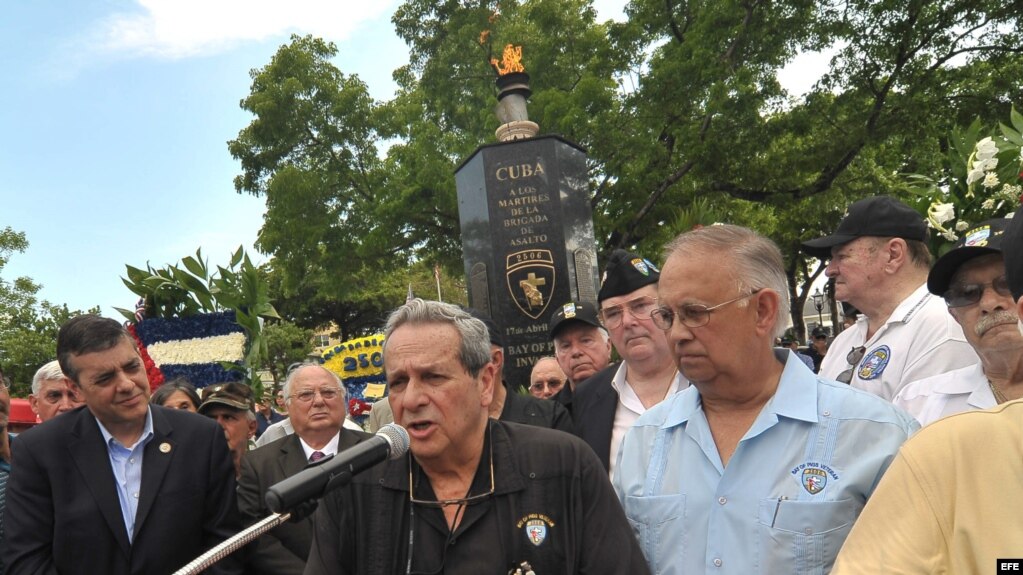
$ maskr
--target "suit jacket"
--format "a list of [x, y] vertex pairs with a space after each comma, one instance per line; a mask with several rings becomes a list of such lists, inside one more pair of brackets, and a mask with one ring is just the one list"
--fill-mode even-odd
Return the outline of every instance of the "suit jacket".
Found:
[[586, 379], [576, 387], [573, 399], [573, 418], [576, 435], [585, 441], [595, 452], [606, 470], [609, 470], [610, 450], [618, 399], [618, 394], [612, 386], [612, 381], [621, 364], [615, 363]]
[[505, 403], [499, 420], [560, 430], [570, 433], [574, 432], [571, 418], [567, 411], [561, 404], [551, 400], [540, 399], [533, 396], [520, 394], [513, 390], [509, 389], [506, 396]]
[[[85, 406], [21, 433], [15, 443], [5, 519], [8, 574], [159, 575], [172, 573], [236, 532], [240, 525], [234, 494], [234, 466], [222, 429], [214, 420], [184, 411], [152, 406], [153, 437], [144, 448], [142, 474], [133, 542], [129, 543], [108, 451], [95, 418]], [[241, 563], [231, 555], [206, 571], [210, 574], [241, 574]]]
[[[299, 472], [307, 466], [307, 460], [298, 435], [292, 434], [246, 453], [242, 459], [237, 495], [239, 509], [246, 524], [255, 523], [271, 514], [264, 499], [267, 489], [276, 483]], [[250, 544], [247, 559], [247, 573], [275, 575], [300, 575], [304, 571], [312, 541], [313, 519], [311, 515], [296, 522], [290, 521], [280, 525]], [[339, 453], [372, 436], [366, 433], [342, 429], [338, 447]]]

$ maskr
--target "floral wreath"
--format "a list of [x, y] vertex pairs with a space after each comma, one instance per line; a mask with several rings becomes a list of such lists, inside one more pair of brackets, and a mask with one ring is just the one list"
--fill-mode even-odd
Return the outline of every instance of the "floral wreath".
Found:
[[968, 230], [982, 220], [1000, 217], [1010, 217], [1023, 202], [1023, 116], [1013, 108], [1010, 113], [1011, 126], [999, 124], [999, 132], [979, 139], [981, 129], [979, 122], [975, 122], [964, 132], [954, 131], [950, 139], [950, 148], [946, 158], [947, 182], [938, 182], [926, 176], [908, 174], [905, 189], [928, 201], [925, 210], [928, 226], [936, 232], [931, 244], [934, 253], [939, 256], [948, 251], [959, 238], [958, 234]]

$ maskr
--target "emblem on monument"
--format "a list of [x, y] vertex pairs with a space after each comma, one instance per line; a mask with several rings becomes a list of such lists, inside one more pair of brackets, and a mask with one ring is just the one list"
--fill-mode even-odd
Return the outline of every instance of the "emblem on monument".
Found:
[[537, 319], [544, 314], [550, 302], [550, 297], [554, 290], [555, 282], [555, 267], [552, 251], [544, 249], [530, 249], [506, 255], [506, 274], [509, 293], [517, 306], [522, 312], [533, 319]]

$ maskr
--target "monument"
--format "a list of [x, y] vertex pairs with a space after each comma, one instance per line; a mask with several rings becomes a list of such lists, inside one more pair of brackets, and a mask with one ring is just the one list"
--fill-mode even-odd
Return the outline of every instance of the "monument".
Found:
[[505, 379], [516, 385], [528, 385], [529, 371], [536, 360], [553, 352], [548, 337], [548, 321], [556, 306], [575, 300], [596, 301], [598, 273], [585, 153], [578, 145], [556, 135], [538, 136], [540, 126], [528, 120], [526, 101], [531, 93], [521, 61], [521, 47], [505, 46], [503, 62], [492, 61], [499, 74], [497, 115], [502, 124], [497, 130], [498, 143], [481, 146], [455, 170], [463, 251], [470, 306], [493, 318], [505, 331], [506, 346]]

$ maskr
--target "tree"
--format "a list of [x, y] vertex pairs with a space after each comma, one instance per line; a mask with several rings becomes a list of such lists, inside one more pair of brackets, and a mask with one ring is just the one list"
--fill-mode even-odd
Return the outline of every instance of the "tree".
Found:
[[267, 353], [265, 368], [271, 373], [274, 388], [278, 389], [287, 373], [288, 366], [306, 359], [313, 349], [312, 340], [313, 334], [312, 330], [303, 329], [288, 321], [267, 324], [263, 331], [267, 346]]
[[[38, 368], [56, 358], [56, 339], [60, 326], [70, 318], [82, 314], [80, 310], [70, 310], [66, 304], [54, 305], [47, 301], [38, 301], [37, 294], [41, 286], [27, 277], [18, 277], [11, 283], [0, 276], [0, 369], [11, 382], [11, 396], [23, 397], [31, 393], [31, 379]], [[6, 227], [0, 231], [0, 273], [14, 253], [23, 253], [29, 245], [24, 233]], [[99, 308], [95, 307], [84, 313], [99, 313]]]
[[[898, 191], [901, 172], [929, 173], [939, 171], [951, 127], [1006, 117], [1011, 104], [1022, 102], [1023, 44], [1015, 5], [986, 0], [922, 2], [859, 0], [838, 5], [801, 0], [632, 0], [626, 23], [597, 23], [589, 0], [526, 0], [469, 4], [455, 1], [406, 0], [392, 18], [397, 32], [410, 46], [410, 62], [395, 72], [400, 91], [391, 102], [371, 103], [361, 82], [331, 65], [336, 48], [313, 38], [293, 38], [265, 68], [253, 72], [253, 92], [242, 104], [257, 117], [230, 146], [244, 167], [235, 188], [267, 197], [268, 210], [260, 247], [281, 258], [285, 290], [294, 290], [311, 268], [334, 282], [332, 299], [374, 307], [364, 286], [380, 283], [379, 273], [421, 261], [440, 261], [448, 273], [462, 274], [453, 173], [456, 164], [493, 138], [494, 73], [487, 61], [506, 42], [522, 45], [533, 90], [529, 114], [544, 130], [560, 133], [588, 148], [596, 234], [602, 253], [621, 246], [656, 255], [666, 238], [686, 229], [674, 227], [681, 209], [701, 201], [704, 215], [754, 228], [775, 240], [786, 255], [794, 322], [802, 337], [801, 307], [821, 266], [801, 256], [799, 242], [832, 231], [852, 199]], [[830, 71], [804, 96], [789, 95], [778, 81], [778, 72], [801, 51], [832, 52]], [[385, 139], [392, 144], [380, 159], [377, 144]]]

